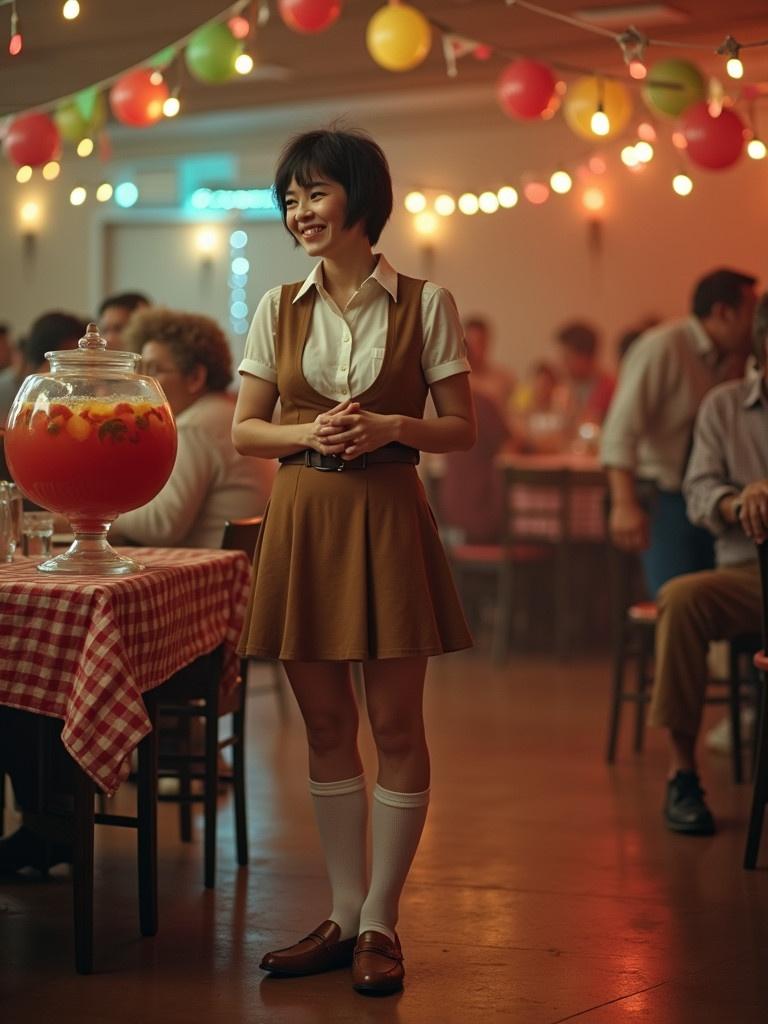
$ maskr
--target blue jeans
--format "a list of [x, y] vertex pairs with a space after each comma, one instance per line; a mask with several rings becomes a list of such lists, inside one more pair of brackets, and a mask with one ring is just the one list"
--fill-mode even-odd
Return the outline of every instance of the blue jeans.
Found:
[[667, 580], [683, 574], [714, 568], [714, 538], [706, 529], [692, 525], [686, 516], [685, 503], [682, 493], [657, 491], [649, 508], [650, 520], [650, 547], [641, 555], [646, 584], [650, 596], [655, 599], [658, 591]]

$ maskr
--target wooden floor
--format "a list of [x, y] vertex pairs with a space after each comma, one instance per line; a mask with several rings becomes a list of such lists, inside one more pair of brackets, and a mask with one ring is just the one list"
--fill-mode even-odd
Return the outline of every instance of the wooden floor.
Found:
[[100, 829], [97, 851], [96, 974], [83, 978], [73, 974], [68, 876], [63, 868], [48, 882], [18, 881], [0, 888], [0, 1020], [9, 1024], [105, 1024], [195, 1024], [199, 1022], [293, 1024], [493, 1024], [496, 1020], [518, 1024], [764, 1024], [768, 1017], [768, 835], [756, 873], [740, 868], [750, 787], [732, 785], [727, 758], [711, 756], [704, 763], [706, 785], [722, 831], [712, 839], [677, 837], [663, 830], [660, 812], [665, 765], [661, 736], [650, 734], [645, 755], [631, 756], [625, 735], [617, 766], [609, 770], [602, 761], [608, 679], [605, 660], [560, 663], [544, 659], [515, 660], [502, 672], [474, 654], [433, 660], [427, 703], [434, 772], [433, 799], [425, 833], [403, 901], [400, 931], [406, 955], [406, 990], [399, 996], [372, 1001], [352, 992], [347, 971], [294, 980], [267, 979], [257, 966], [262, 951], [291, 942], [323, 919], [328, 906], [306, 785], [303, 734], [295, 707], [283, 725], [272, 695], [255, 696], [251, 703], [249, 798], [251, 863], [247, 870], [235, 870], [230, 801], [221, 801], [218, 888], [211, 894], [202, 888], [201, 846], [177, 843], [173, 807], [161, 808], [161, 921], [156, 939], [138, 936], [132, 835], [121, 830]]

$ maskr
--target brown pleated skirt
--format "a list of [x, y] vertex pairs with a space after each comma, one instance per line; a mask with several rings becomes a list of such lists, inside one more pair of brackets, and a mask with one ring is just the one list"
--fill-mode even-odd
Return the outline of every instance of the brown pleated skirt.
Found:
[[282, 466], [277, 474], [254, 558], [254, 579], [240, 649], [242, 655], [298, 661], [387, 659], [414, 656], [429, 656], [470, 647], [472, 643], [424, 489], [413, 465], [386, 463], [358, 471], [324, 472], [301, 466]]

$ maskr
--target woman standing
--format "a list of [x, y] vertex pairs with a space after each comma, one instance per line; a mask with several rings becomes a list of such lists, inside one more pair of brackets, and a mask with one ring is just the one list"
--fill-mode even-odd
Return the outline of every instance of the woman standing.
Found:
[[[283, 150], [276, 173], [275, 194], [288, 232], [318, 263], [304, 282], [273, 289], [261, 299], [248, 337], [233, 431], [234, 444], [242, 454], [281, 460], [255, 558], [255, 577], [242, 643], [243, 654], [282, 660], [305, 722], [309, 747], [310, 786], [334, 901], [328, 919], [296, 945], [266, 954], [260, 966], [273, 974], [304, 975], [352, 964], [355, 989], [380, 995], [402, 988], [402, 954], [395, 930], [399, 898], [422, 832], [429, 798], [429, 759], [421, 710], [427, 657], [472, 645], [416, 467], [419, 450], [442, 452], [472, 447], [475, 429], [462, 329], [453, 299], [443, 288], [397, 274], [383, 256], [371, 252], [392, 210], [392, 187], [386, 159], [379, 146], [362, 133], [323, 129], [298, 136]], [[350, 678], [350, 661], [363, 662], [367, 705], [380, 767], [373, 792], [371, 880], [366, 865], [367, 795], [357, 743], [358, 715]], [[438, 417], [422, 419], [427, 392], [431, 393]], [[280, 424], [270, 422], [278, 397], [281, 402]]]

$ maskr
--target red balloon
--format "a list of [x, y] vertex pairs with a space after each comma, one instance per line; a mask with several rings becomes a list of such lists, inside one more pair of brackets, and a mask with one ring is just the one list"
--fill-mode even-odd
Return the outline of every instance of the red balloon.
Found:
[[687, 153], [691, 160], [700, 167], [711, 169], [723, 169], [732, 165], [738, 160], [744, 147], [745, 137], [745, 126], [740, 117], [731, 109], [725, 107], [717, 117], [711, 116], [707, 102], [699, 102], [688, 108], [681, 117], [680, 125], [687, 142]]
[[531, 59], [519, 59], [507, 65], [500, 75], [497, 85], [497, 97], [503, 111], [513, 118], [530, 119], [539, 117], [549, 104], [555, 89], [556, 82], [551, 70], [545, 65]]
[[295, 31], [302, 33], [319, 33], [330, 27], [337, 19], [341, 11], [341, 0], [279, 0], [279, 12], [286, 25]]
[[3, 148], [8, 158], [18, 166], [28, 165], [33, 167], [42, 165], [56, 158], [60, 151], [60, 134], [54, 121], [49, 115], [42, 113], [30, 113], [15, 118], [9, 123], [3, 142]]
[[144, 127], [156, 123], [163, 115], [163, 104], [169, 96], [169, 90], [160, 72], [155, 69], [142, 68], [127, 73], [115, 82], [110, 91], [109, 99], [112, 111], [118, 121], [129, 126]]

